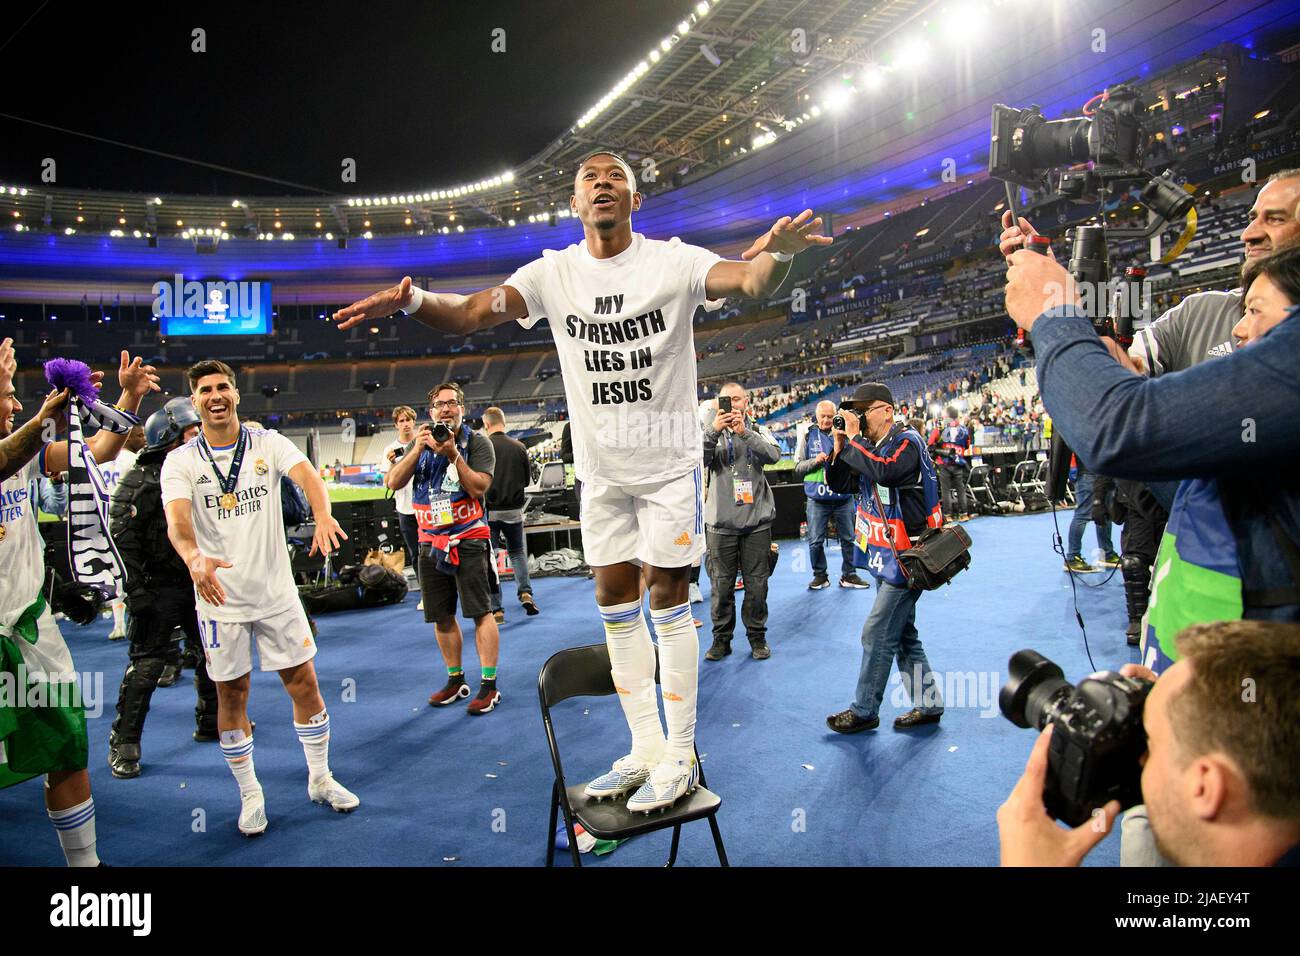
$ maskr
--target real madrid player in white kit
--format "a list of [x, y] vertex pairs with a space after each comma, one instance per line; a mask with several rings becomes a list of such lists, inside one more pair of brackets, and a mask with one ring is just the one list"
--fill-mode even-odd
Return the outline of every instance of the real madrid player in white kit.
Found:
[[[45, 773], [45, 805], [69, 866], [98, 866], [96, 816], [87, 768], [87, 724], [70, 652], [43, 594], [45, 578], [44, 544], [36, 516], [36, 488], [40, 475], [68, 470], [70, 457], [68, 441], [45, 442], [45, 437], [66, 415], [69, 391], [51, 392], [36, 415], [16, 431], [13, 427], [14, 414], [24, 411], [14, 388], [17, 365], [11, 338], [0, 341], [0, 658], [0, 666], [10, 693], [0, 695], [0, 789]], [[123, 353], [118, 377], [123, 390], [118, 406], [134, 415], [146, 393], [159, 389], [154, 369]], [[85, 442], [98, 463], [113, 460], [127, 436], [104, 428]], [[102, 373], [93, 373], [92, 382], [97, 385]]]
[[[514, 320], [526, 328], [548, 318], [559, 356], [572, 428], [575, 472], [582, 485], [581, 517], [585, 558], [595, 571], [596, 597], [605, 630], [614, 680], [632, 735], [631, 752], [586, 788], [593, 797], [631, 795], [627, 808], [641, 812], [668, 807], [698, 784], [694, 745], [699, 646], [687, 596], [691, 565], [704, 551], [701, 432], [697, 419], [696, 368], [692, 323], [696, 308], [708, 299], [769, 296], [782, 284], [794, 254], [833, 239], [815, 234], [822, 224], [808, 209], [796, 218], [783, 217], [735, 262], [679, 240], [653, 240], [632, 231], [631, 216], [643, 203], [630, 166], [614, 153], [596, 152], [579, 164], [570, 205], [583, 226], [585, 240], [524, 265], [502, 285], [467, 296], [423, 292], [404, 278], [400, 284], [343, 309], [334, 316], [342, 329], [401, 310], [438, 331], [466, 335]], [[661, 685], [667, 734], [660, 722], [655, 691], [655, 655], [641, 603], [641, 577], [650, 591], [651, 618], [659, 642]]]
[[192, 399], [202, 422], [201, 434], [166, 457], [160, 478], [171, 543], [189, 567], [195, 586], [201, 639], [209, 673], [218, 691], [218, 727], [222, 752], [238, 784], [242, 803], [237, 828], [250, 837], [267, 829], [264, 795], [253, 768], [253, 732], [246, 713], [254, 641], [262, 671], [276, 670], [293, 702], [294, 726], [305, 753], [309, 771], [308, 796], [341, 812], [357, 808], [360, 800], [332, 777], [328, 762], [330, 724], [312, 663], [317, 649], [290, 570], [281, 506], [280, 481], [285, 474], [305, 490], [316, 524], [311, 553], [333, 551], [346, 536], [331, 514], [327, 488], [307, 458], [284, 435], [238, 422], [239, 395], [233, 370], [220, 361], [206, 360], [191, 367], [188, 373]]

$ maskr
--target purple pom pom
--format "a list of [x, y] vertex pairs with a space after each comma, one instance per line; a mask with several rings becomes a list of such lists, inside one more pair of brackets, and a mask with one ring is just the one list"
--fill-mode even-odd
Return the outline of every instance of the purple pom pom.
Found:
[[90, 406], [98, 399], [98, 391], [91, 380], [92, 370], [83, 362], [76, 360], [57, 358], [47, 362], [44, 367], [47, 381], [54, 389], [69, 388], [85, 405]]

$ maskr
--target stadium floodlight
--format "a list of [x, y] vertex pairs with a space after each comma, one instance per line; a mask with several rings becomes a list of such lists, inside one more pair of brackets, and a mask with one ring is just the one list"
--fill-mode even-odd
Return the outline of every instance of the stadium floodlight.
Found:
[[652, 63], [657, 63], [661, 58], [659, 50], [657, 49], [651, 49], [649, 53], [649, 58]]
[[923, 37], [912, 37], [903, 41], [895, 54], [894, 65], [899, 68], [910, 70], [916, 70], [924, 67], [929, 58], [929, 47]]
[[706, 17], [710, 10], [709, 3], [705, 0], [701, 0], [696, 6], [696, 13], [700, 18]]
[[872, 64], [862, 70], [860, 77], [863, 88], [869, 91], [874, 91], [879, 89], [883, 86], [885, 77], [883, 69], [877, 65]]
[[969, 45], [982, 39], [987, 25], [987, 12], [981, 4], [970, 2], [960, 4], [946, 12], [941, 31], [945, 41], [953, 45]]
[[836, 86], [824, 91], [820, 99], [822, 107], [833, 112], [840, 112], [847, 106], [851, 96], [851, 88]]
[[672, 42], [670, 38], [666, 38], [661, 41], [659, 47], [662, 51], [666, 53], [670, 51], [672, 46]]
[[688, 21], [684, 20], [677, 25], [677, 32], [683, 36], [683, 37], [689, 33], [690, 29], [690, 25]]

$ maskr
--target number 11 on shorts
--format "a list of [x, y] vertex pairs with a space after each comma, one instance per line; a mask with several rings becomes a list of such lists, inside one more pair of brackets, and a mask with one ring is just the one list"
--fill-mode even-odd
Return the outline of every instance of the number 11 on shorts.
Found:
[[218, 622], [214, 621], [202, 621], [203, 629], [207, 633], [208, 639], [206, 646], [210, 649], [215, 649], [220, 647], [218, 640]]

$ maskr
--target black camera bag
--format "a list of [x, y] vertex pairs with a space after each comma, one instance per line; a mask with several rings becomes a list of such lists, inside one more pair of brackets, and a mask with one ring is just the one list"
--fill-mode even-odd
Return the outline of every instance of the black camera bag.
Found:
[[[915, 590], [934, 590], [945, 584], [949, 584], [955, 576], [970, 565], [971, 559], [969, 551], [972, 542], [964, 527], [955, 524], [940, 528], [928, 528], [911, 547], [901, 553], [895, 548], [892, 528], [886, 523], [886, 536], [895, 559], [907, 580], [909, 588]], [[879, 514], [883, 519], [885, 511], [873, 482], [872, 489]]]

